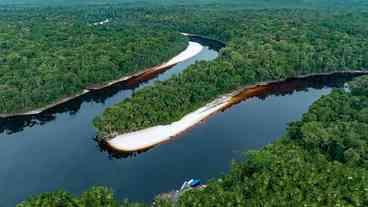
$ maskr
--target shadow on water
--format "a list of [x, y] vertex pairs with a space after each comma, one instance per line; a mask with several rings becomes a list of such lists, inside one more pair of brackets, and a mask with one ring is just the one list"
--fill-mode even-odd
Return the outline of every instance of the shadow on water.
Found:
[[345, 84], [345, 83], [350, 81], [354, 78], [361, 75], [353, 74], [334, 74], [332, 75], [318, 75], [310, 77], [304, 78], [291, 78], [281, 82], [277, 83], [273, 83], [269, 85], [265, 91], [261, 91], [260, 94], [256, 94], [255, 97], [263, 100], [270, 96], [283, 96], [292, 94], [296, 92], [302, 91], [306, 91], [310, 88], [314, 89], [333, 88], [342, 88]]
[[[130, 80], [115, 84], [110, 87], [90, 92], [81, 96], [71, 100], [63, 104], [56, 106], [36, 115], [25, 115], [6, 118], [0, 118], [0, 134], [4, 133], [9, 135], [15, 133], [23, 131], [27, 127], [32, 127], [36, 125], [43, 125], [47, 123], [56, 119], [56, 115], [62, 113], [67, 113], [70, 115], [74, 115], [79, 112], [83, 103], [88, 103], [92, 102], [97, 103], [104, 103], [107, 99], [112, 97], [121, 91], [134, 91], [139, 88], [150, 82], [157, 80], [159, 76], [172, 68], [172, 67], [162, 71], [146, 76], [144, 80], [138, 78], [134, 80]], [[190, 37], [190, 41], [197, 42], [205, 46], [210, 50], [218, 51], [225, 46], [222, 42], [218, 42], [218, 41], [200, 37], [201, 36], [194, 36]]]
[[[79, 97], [67, 102], [63, 104], [49, 109], [40, 114], [34, 115], [28, 115], [15, 117], [5, 118], [0, 118], [0, 133], [4, 133], [9, 134], [16, 133], [22, 131], [26, 127], [31, 127], [35, 125], [42, 125], [55, 119], [57, 114], [66, 112], [70, 115], [76, 114], [80, 109], [82, 104], [90, 102], [100, 103], [104, 103], [106, 99], [110, 98], [120, 91], [125, 90], [131, 90], [133, 91], [139, 87], [140, 85], [148, 82], [148, 80], [143, 80], [132, 83], [127, 82], [119, 84], [115, 84], [114, 86], [89, 93], [83, 95]], [[160, 75], [157, 73], [152, 79]]]
[[133, 152], [123, 152], [115, 150], [109, 146], [106, 142], [107, 141], [96, 139], [95, 137], [94, 142], [95, 140], [101, 152], [104, 152], [108, 153], [110, 159], [122, 159], [135, 157], [143, 153], [147, 152], [152, 149], [154, 148], [152, 147], [146, 149]]
[[[308, 91], [308, 89], [338, 88], [343, 88], [346, 83], [356, 77], [362, 74], [350, 74], [346, 73], [342, 74], [337, 73], [332, 75], [318, 75], [305, 78], [291, 78], [281, 82], [273, 83], [263, 86], [264, 90], [259, 90], [244, 97], [243, 96], [241, 100], [235, 104], [245, 101], [251, 98], [255, 97], [259, 99], [264, 100], [271, 96], [285, 96], [290, 95], [296, 92], [304, 91]], [[126, 158], [135, 157], [150, 150], [154, 148], [153, 147], [135, 152], [125, 152], [117, 151], [112, 148], [103, 140], [98, 140], [96, 137], [95, 139], [101, 152], [105, 152], [109, 153], [110, 158], [114, 158], [119, 159]], [[179, 134], [177, 138], [182, 137]]]
[[223, 42], [211, 39], [206, 38], [201, 36], [192, 35], [191, 37], [190, 35], [190, 40], [196, 42], [198, 42], [209, 47], [210, 50], [220, 51], [220, 50], [226, 46], [227, 45]]

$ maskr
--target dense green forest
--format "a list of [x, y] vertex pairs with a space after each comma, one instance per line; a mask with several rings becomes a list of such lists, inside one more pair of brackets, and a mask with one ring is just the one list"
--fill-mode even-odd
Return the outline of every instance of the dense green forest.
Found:
[[[356, 79], [349, 84], [350, 90], [336, 89], [329, 95], [323, 97], [312, 105], [307, 113], [303, 115], [302, 120], [290, 124], [287, 132], [280, 140], [257, 151], [252, 151], [247, 153], [244, 160], [232, 163], [232, 167], [229, 173], [220, 178], [212, 180], [204, 190], [190, 191], [183, 194], [175, 206], [216, 206], [220, 207], [229, 206], [368, 206], [368, 75]], [[94, 188], [77, 198], [63, 192], [49, 193], [35, 197], [19, 205], [19, 207], [36, 206], [60, 206], [117, 206], [129, 206], [128, 203], [120, 204], [113, 199], [113, 194], [105, 188]], [[154, 206], [173, 206], [170, 201], [156, 201]], [[129, 204], [134, 207], [140, 204]]]
[[368, 16], [366, 12], [344, 13], [332, 13], [301, 9], [263, 10], [246, 10], [234, 11], [230, 13], [225, 11], [180, 9], [162, 13], [153, 9], [147, 11], [142, 21], [147, 24], [166, 25], [173, 28], [180, 28], [184, 31], [208, 36], [227, 42], [227, 47], [220, 51], [220, 56], [217, 60], [210, 62], [201, 62], [192, 66], [182, 73], [164, 82], [159, 82], [151, 87], [147, 87], [139, 91], [132, 97], [106, 110], [102, 116], [97, 118], [94, 123], [102, 138], [112, 134], [129, 132], [157, 125], [167, 124], [178, 120], [186, 114], [195, 110], [219, 96], [244, 86], [261, 81], [277, 80], [304, 74], [346, 70], [358, 70], [368, 68]]
[[80, 6], [89, 6], [94, 5], [103, 6], [107, 5], [127, 7], [153, 7], [176, 6], [196, 6], [194, 7], [203, 6], [208, 7], [229, 8], [233, 9], [240, 8], [302, 8], [335, 9], [341, 8], [346, 9], [346, 8], [353, 9], [366, 8], [368, 5], [367, 1], [361, 0], [233, 0], [229, 1], [219, 0], [138, 0], [140, 1], [134, 0], [50, 0], [46, 1], [42, 0], [0, 0], [0, 5], [15, 6], [40, 7], [38, 6], [56, 7], [65, 6], [69, 7]]
[[143, 207], [147, 205], [136, 203], [131, 203], [127, 201], [119, 202], [114, 199], [112, 191], [110, 189], [103, 187], [94, 187], [83, 193], [80, 197], [76, 197], [68, 193], [61, 191], [50, 193], [46, 193], [34, 198], [28, 200], [28, 201], [18, 204], [17, 207]]
[[[58, 10], [37, 9], [31, 10], [21, 10], [3, 9], [0, 16], [0, 113], [10, 113], [31, 110], [54, 102], [60, 99], [80, 92], [89, 85], [104, 83], [138, 71], [164, 62], [174, 56], [185, 48], [188, 40], [177, 32], [167, 29], [156, 30], [152, 27], [139, 27], [132, 25], [134, 21], [127, 23], [112, 19], [107, 25], [92, 25], [98, 18], [91, 11], [90, 15], [79, 14], [78, 11], [63, 14]], [[100, 17], [99, 21], [106, 19]]]

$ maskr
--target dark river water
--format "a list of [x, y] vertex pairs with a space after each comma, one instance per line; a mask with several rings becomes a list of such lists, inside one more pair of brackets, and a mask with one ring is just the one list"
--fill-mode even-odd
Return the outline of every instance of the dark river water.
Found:
[[[92, 120], [106, 108], [130, 96], [137, 89], [152, 84], [153, 80], [134, 86], [119, 86], [96, 94], [88, 95], [39, 116], [5, 119], [0, 119], [0, 207], [12, 206], [30, 196], [44, 192], [62, 189], [77, 194], [92, 186], [99, 185], [111, 187], [119, 198], [127, 198], [131, 200], [150, 202], [157, 193], [170, 191], [179, 187], [186, 179], [199, 178], [205, 182], [212, 177], [220, 176], [228, 170], [231, 159], [239, 159], [244, 151], [251, 149], [257, 149], [273, 141], [284, 133], [288, 123], [299, 119], [312, 103], [323, 95], [327, 94], [335, 87], [343, 87], [343, 83], [350, 78], [340, 77], [334, 78], [318, 78], [311, 80], [296, 81], [276, 87], [271, 91], [259, 97], [254, 97], [210, 118], [205, 124], [199, 125], [171, 142], [156, 147], [146, 152], [133, 156], [116, 158], [101, 149], [94, 139], [97, 134], [92, 126]], [[216, 46], [213, 42], [201, 41], [206, 47], [198, 56], [176, 66], [170, 70], [160, 75], [156, 79], [163, 80], [183, 70], [198, 60], [212, 60], [217, 57]]]

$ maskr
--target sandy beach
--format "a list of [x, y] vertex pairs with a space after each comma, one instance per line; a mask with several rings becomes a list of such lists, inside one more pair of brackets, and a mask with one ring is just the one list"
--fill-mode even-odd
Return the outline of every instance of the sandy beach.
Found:
[[182, 52], [177, 55], [167, 62], [164, 64], [160, 66], [163, 67], [168, 67], [172, 66], [189, 59], [195, 56], [200, 53], [203, 49], [203, 46], [200, 44], [196, 42], [192, 42], [190, 41], [187, 48]]
[[162, 125], [153, 127], [138, 131], [117, 136], [114, 138], [107, 141], [107, 142], [114, 150], [129, 152], [136, 151], [151, 147], [158, 144], [168, 140], [173, 137], [190, 128], [205, 119], [209, 116], [227, 106], [227, 105], [231, 99], [231, 96], [224, 96], [191, 113], [188, 114], [178, 121], [172, 123], [168, 125]]

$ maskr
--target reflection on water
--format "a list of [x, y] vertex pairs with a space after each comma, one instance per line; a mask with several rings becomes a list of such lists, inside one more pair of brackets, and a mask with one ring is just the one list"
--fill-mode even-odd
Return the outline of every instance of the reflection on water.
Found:
[[0, 133], [10, 134], [22, 131], [26, 127], [32, 127], [35, 125], [42, 125], [46, 123], [55, 119], [57, 114], [66, 113], [71, 116], [76, 115], [81, 108], [82, 104], [91, 102], [98, 103], [104, 103], [106, 99], [114, 96], [120, 91], [133, 91], [139, 88], [140, 85], [148, 85], [151, 81], [141, 81], [133, 85], [129, 85], [124, 83], [105, 89], [86, 94], [79, 97], [59, 106], [50, 109], [40, 114], [34, 115], [30, 115], [14, 117], [6, 118], [0, 118]]

